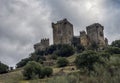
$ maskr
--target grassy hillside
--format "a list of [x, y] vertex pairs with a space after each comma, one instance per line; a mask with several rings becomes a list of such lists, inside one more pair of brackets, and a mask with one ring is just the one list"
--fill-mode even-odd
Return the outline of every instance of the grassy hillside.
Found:
[[[24, 68], [19, 68], [21, 69], [17, 69], [8, 73], [4, 74], [1, 74], [0, 77], [0, 83], [46, 83], [46, 81], [51, 79], [54, 77], [49, 78], [39, 79], [36, 78], [35, 80], [24, 80], [24, 78], [22, 74], [22, 69]], [[71, 70], [72, 68], [76, 69], [76, 67], [74, 66], [70, 66], [59, 68], [53, 66], [52, 69], [53, 67], [53, 76], [55, 76], [61, 74], [60, 70], [61, 71], [63, 68], [63, 72], [67, 74], [70, 73], [75, 72], [80, 70]], [[76, 56], [74, 55], [67, 58], [70, 62], [73, 62]]]
[[19, 83], [17, 82], [23, 79], [22, 72], [21, 74], [22, 69], [18, 69], [16, 70], [15, 70], [6, 74], [1, 74], [0, 77], [0, 83]]
[[[100, 76], [97, 76], [97, 77], [90, 77], [86, 75], [83, 75], [83, 74], [79, 74], [79, 76], [76, 76], [76, 75], [78, 75], [78, 73], [75, 73], [78, 72], [79, 70], [76, 69], [76, 67], [74, 65], [73, 66], [71, 65], [71, 66], [66, 66], [66, 67], [58, 68], [55, 66], [52, 67], [53, 68], [53, 76], [49, 78], [44, 78], [44, 79], [38, 79], [37, 78], [35, 80], [24, 80], [24, 78], [22, 74], [22, 68], [19, 69], [17, 69], [13, 71], [8, 73], [10, 73], [2, 74], [0, 75], [0, 83], [64, 83], [65, 82], [65, 83], [69, 83], [69, 82], [67, 82], [67, 81], [71, 80], [71, 81], [79, 81], [78, 83], [81, 81], [82, 81], [82, 83], [90, 83], [89, 81], [91, 81], [91, 83], [112, 83], [113, 81], [114, 83], [119, 83], [120, 80], [119, 79], [120, 76], [119, 75], [120, 75], [120, 71], [118, 69], [117, 74], [115, 76], [111, 77], [109, 74], [110, 74], [105, 72], [104, 68], [98, 68], [98, 70], [100, 74]], [[114, 64], [114, 65], [120, 65], [120, 63], [119, 63], [120, 61], [119, 61], [119, 56], [120, 56], [120, 54], [115, 54], [115, 55], [111, 56], [111, 58], [110, 58], [110, 64]], [[67, 58], [69, 60], [70, 63], [74, 62], [75, 58], [76, 58], [76, 55], [73, 55]], [[99, 82], [99, 80], [104, 80], [102, 82]], [[71, 70], [73, 67], [75, 70]], [[62, 75], [61, 75], [61, 70], [64, 70], [62, 71]], [[109, 79], [110, 79], [110, 81], [112, 81], [112, 82], [109, 82]], [[114, 80], [116, 80], [116, 82], [114, 82]], [[74, 83], [77, 83], [77, 82], [74, 82]], [[72, 73], [72, 75], [70, 75]], [[69, 75], [68, 77], [67, 75]], [[70, 82], [73, 83], [73, 82]], [[75, 76], [74, 75], [75, 74]], [[63, 79], [61, 80], [61, 79]], [[114, 79], [112, 80], [112, 79]], [[103, 72], [104, 72], [104, 73]], [[59, 81], [59, 82], [58, 82]], [[65, 81], [66, 81], [66, 82]]]

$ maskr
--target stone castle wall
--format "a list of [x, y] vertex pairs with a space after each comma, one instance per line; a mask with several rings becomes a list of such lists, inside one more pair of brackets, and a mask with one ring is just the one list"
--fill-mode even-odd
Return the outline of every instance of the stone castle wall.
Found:
[[80, 34], [80, 36], [74, 36], [73, 33], [73, 25], [66, 19], [62, 19], [64, 20], [61, 20], [56, 23], [52, 23], [53, 33], [53, 40], [54, 44], [68, 44], [72, 45], [70, 44], [76, 45], [80, 44], [84, 46], [84, 47], [88, 47], [89, 46], [93, 43], [95, 43], [101, 48], [106, 47], [104, 46], [108, 45], [108, 40], [104, 38], [104, 31], [103, 33], [104, 28], [101, 24], [97, 23], [95, 23], [91, 25], [86, 27], [87, 34], [85, 31], [81, 31]]
[[88, 37], [89, 37], [91, 43], [96, 43], [99, 47], [103, 47], [107, 44], [105, 44], [104, 34], [103, 29], [104, 31], [104, 27], [98, 23], [96, 23], [91, 25], [87, 27], [86, 28]]
[[[86, 27], [86, 33], [85, 31], [81, 31], [80, 34], [80, 36], [74, 36], [73, 25], [66, 19], [62, 19], [64, 20], [57, 21], [57, 23], [52, 23], [53, 35], [53, 43], [56, 44], [67, 44], [75, 46], [80, 45], [80, 44], [87, 48], [88, 47], [93, 43], [96, 43], [101, 49], [108, 45], [108, 41], [107, 38], [104, 38], [104, 31], [103, 33], [104, 28], [101, 24], [97, 23], [95, 23], [91, 25]], [[34, 45], [34, 48], [36, 51], [41, 50], [45, 50], [49, 45], [49, 39], [42, 39], [41, 42]]]
[[62, 19], [64, 20], [59, 21], [56, 23], [52, 23], [53, 33], [53, 40], [54, 44], [71, 44], [71, 43], [73, 36], [73, 26], [69, 21], [68, 23], [67, 19]]
[[49, 46], [49, 39], [40, 39], [42, 40], [38, 43], [34, 45], [34, 47], [35, 51], [44, 50]]
[[80, 44], [86, 47], [89, 45], [89, 39], [85, 31], [81, 31], [80, 34]]

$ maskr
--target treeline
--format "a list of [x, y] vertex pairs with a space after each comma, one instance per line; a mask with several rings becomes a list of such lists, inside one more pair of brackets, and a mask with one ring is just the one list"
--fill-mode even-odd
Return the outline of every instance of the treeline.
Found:
[[[106, 70], [111, 76], [114, 75], [115, 71], [119, 71], [117, 70], [120, 69], [120, 64], [118, 60], [120, 59], [120, 40], [116, 40], [112, 42], [111, 45], [110, 45], [103, 50], [99, 51], [93, 50], [94, 49], [88, 50], [87, 50], [81, 45], [79, 45], [75, 47], [68, 45], [65, 44], [61, 45], [53, 45], [49, 46], [46, 50], [42, 50], [36, 51], [33, 53], [31, 53], [29, 57], [21, 60], [20, 62], [16, 64], [17, 66], [17, 68], [23, 67], [23, 75], [24, 75], [26, 79], [32, 79], [36, 77], [38, 78], [42, 78], [51, 76], [53, 72], [53, 70], [52, 68], [43, 66], [43, 62], [46, 61], [46, 56], [49, 56], [50, 59], [55, 60], [56, 60], [56, 63], [57, 67], [64, 67], [68, 65], [69, 63], [69, 61], [65, 58], [74, 54], [75, 52], [77, 55], [75, 61], [73, 62], [77, 68], [81, 70], [90, 76], [94, 71], [95, 75], [98, 75], [99, 73], [97, 69], [96, 70], [96, 65], [97, 67], [101, 67], [101, 66], [105, 68], [105, 72]], [[7, 73], [8, 71], [8, 66], [2, 63], [0, 63], [0, 73]], [[93, 48], [93, 47], [94, 46], [90, 47]]]

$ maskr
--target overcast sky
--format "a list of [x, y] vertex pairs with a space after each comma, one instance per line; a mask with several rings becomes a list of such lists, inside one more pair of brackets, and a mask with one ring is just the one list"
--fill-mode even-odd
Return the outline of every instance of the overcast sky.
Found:
[[74, 33], [75, 35], [79, 35], [79, 31], [84, 30], [85, 30], [86, 26], [90, 25], [94, 23], [99, 23], [103, 25], [104, 29], [105, 37], [107, 37], [109, 41], [110, 44], [112, 40], [120, 39], [120, 0], [0, 0], [0, 61], [8, 65], [13, 66], [23, 58], [28, 57], [30, 53], [34, 51], [33, 46], [34, 44], [39, 42], [42, 38], [50, 38], [51, 45], [52, 43], [52, 33], [51, 22], [55, 22], [64, 18], [67, 18], [74, 26]]

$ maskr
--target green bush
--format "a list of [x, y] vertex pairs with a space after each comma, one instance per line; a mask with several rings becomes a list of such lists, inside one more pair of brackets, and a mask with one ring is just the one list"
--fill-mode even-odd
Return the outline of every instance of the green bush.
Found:
[[23, 67], [24, 66], [30, 61], [32, 60], [30, 58], [27, 58], [23, 59], [15, 65], [17, 65], [17, 68]]
[[107, 46], [106, 52], [110, 53], [111, 54], [120, 54], [120, 48], [116, 47], [110, 47], [112, 46], [108, 47]]
[[109, 60], [111, 55], [109, 54], [111, 53], [103, 52], [99, 52], [98, 55], [107, 60]]
[[9, 68], [8, 66], [0, 62], [0, 74], [7, 73]]
[[74, 48], [71, 46], [67, 44], [60, 44], [56, 45], [53, 45], [47, 48], [45, 52], [47, 53], [45, 54], [52, 54], [57, 55], [63, 57], [67, 57], [74, 54]]
[[58, 56], [54, 54], [50, 56], [51, 59], [56, 60], [57, 60]]
[[53, 69], [48, 67], [44, 67], [42, 66], [38, 63], [34, 61], [30, 61], [30, 63], [29, 61], [25, 67], [24, 66], [23, 72], [23, 76], [27, 79], [32, 79], [39, 78], [43, 78], [47, 76], [48, 77], [52, 75], [53, 71]]
[[43, 56], [34, 54], [31, 54], [29, 58], [33, 61], [40, 62], [38, 61], [42, 62], [46, 60], [47, 59]]
[[40, 77], [41, 73], [41, 65], [38, 63], [34, 61], [29, 61], [31, 62], [28, 62], [26, 66], [25, 66], [23, 70], [25, 71], [23, 71], [23, 75], [24, 75], [26, 79], [32, 79], [36, 77]]
[[56, 50], [56, 53], [55, 54], [62, 57], [67, 57], [74, 54], [74, 48], [72, 46], [65, 44], [63, 45], [61, 45], [60, 49]]
[[120, 40], [116, 40], [112, 42], [111, 45], [111, 46], [120, 48]]
[[84, 46], [83, 46], [79, 44], [79, 45], [76, 46], [76, 49], [77, 53], [80, 53], [84, 51], [85, 50]]
[[41, 72], [41, 76], [42, 78], [47, 76], [48, 77], [52, 75], [53, 71], [53, 69], [49, 67], [44, 67]]
[[68, 65], [69, 61], [65, 58], [62, 57], [58, 59], [57, 63], [58, 67], [64, 67]]
[[104, 64], [104, 62], [100, 59], [100, 55], [99, 57], [96, 52], [92, 51], [86, 51], [77, 56], [75, 62], [76, 66], [79, 70], [80, 69], [86, 70], [84, 69], [88, 70], [88, 74], [89, 73], [92, 71], [94, 71], [94, 64], [99, 63], [100, 64]]
[[55, 50], [56, 51], [57, 50], [59, 45], [53, 45], [49, 46], [46, 50], [46, 54], [53, 54]]

